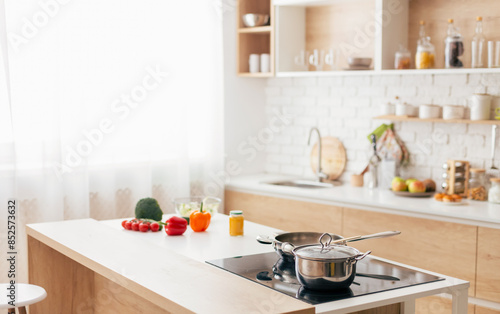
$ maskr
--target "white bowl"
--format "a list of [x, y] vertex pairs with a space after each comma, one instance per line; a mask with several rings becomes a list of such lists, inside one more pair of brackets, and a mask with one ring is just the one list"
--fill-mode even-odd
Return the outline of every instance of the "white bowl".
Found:
[[465, 107], [456, 105], [445, 105], [443, 108], [443, 119], [447, 120], [456, 119], [464, 119]]
[[440, 106], [434, 105], [421, 105], [419, 109], [419, 118], [424, 119], [435, 119], [440, 117]]
[[246, 14], [242, 15], [243, 23], [246, 27], [251, 27], [262, 26], [268, 24], [269, 20], [269, 15], [263, 14], [257, 14], [249, 13], [251, 14]]
[[349, 56], [347, 61], [349, 66], [352, 67], [365, 67], [369, 68], [372, 62], [372, 58], [351, 57], [350, 57]]

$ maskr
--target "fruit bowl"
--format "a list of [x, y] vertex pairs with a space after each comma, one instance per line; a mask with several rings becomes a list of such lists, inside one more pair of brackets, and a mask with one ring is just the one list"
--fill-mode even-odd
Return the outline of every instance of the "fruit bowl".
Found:
[[434, 191], [426, 192], [414, 192], [414, 193], [407, 191], [394, 191], [390, 190], [396, 195], [406, 197], [430, 197], [434, 195], [435, 193]]
[[200, 210], [201, 202], [203, 202], [203, 210], [209, 212], [212, 217], [218, 212], [218, 209], [221, 202], [221, 199], [214, 197], [190, 197], [178, 198], [174, 199], [175, 209], [177, 214], [182, 217], [189, 221], [189, 217], [192, 212]]

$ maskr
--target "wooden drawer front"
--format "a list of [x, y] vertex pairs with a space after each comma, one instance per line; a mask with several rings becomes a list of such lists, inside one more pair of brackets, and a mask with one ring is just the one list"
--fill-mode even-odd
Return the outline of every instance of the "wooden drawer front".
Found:
[[343, 218], [344, 237], [374, 233], [389, 230], [401, 230], [402, 234], [392, 238], [369, 240], [353, 243], [353, 246], [363, 251], [372, 250], [374, 255], [382, 257], [432, 271], [470, 281], [469, 295], [474, 296], [474, 290], [476, 262], [476, 251], [477, 227], [459, 224], [388, 214], [345, 208]]
[[327, 232], [342, 234], [342, 208], [333, 206], [265, 196], [225, 190], [225, 211], [227, 214], [231, 210], [242, 210], [246, 220], [269, 226], [287, 231], [304, 231]]
[[[420, 298], [416, 300], [416, 305], [415, 310], [416, 314], [452, 314], [452, 300], [450, 299], [440, 297], [436, 296], [431, 296], [429, 297]], [[474, 304], [469, 304], [467, 313], [472, 314], [476, 313]]]
[[478, 256], [476, 297], [493, 301], [500, 302], [500, 230], [481, 227], [478, 228]]
[[476, 305], [475, 308], [475, 314], [500, 314], [500, 311], [488, 308], [483, 307]]

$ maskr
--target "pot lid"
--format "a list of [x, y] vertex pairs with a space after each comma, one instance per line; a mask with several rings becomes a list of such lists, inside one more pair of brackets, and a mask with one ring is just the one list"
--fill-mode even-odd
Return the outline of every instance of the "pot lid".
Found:
[[317, 245], [311, 245], [299, 247], [294, 250], [296, 255], [301, 258], [321, 260], [342, 259], [347, 259], [352, 258], [359, 255], [360, 253], [358, 250], [352, 247], [340, 245], [336, 245], [324, 246], [319, 244]]

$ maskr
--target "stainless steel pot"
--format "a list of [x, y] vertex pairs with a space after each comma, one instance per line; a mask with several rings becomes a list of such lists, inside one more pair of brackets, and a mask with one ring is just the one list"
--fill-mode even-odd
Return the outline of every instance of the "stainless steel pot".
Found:
[[312, 290], [336, 290], [348, 288], [352, 283], [356, 274], [356, 263], [371, 253], [371, 251], [363, 253], [352, 247], [340, 245], [329, 245], [333, 238], [328, 234], [323, 234], [320, 239], [320, 244], [308, 245], [297, 247], [292, 251], [295, 257], [296, 275], [300, 284], [307, 289]]
[[[293, 262], [294, 256], [292, 252], [296, 247], [313, 244], [317, 244], [320, 238], [324, 233], [310, 232], [290, 232], [288, 233], [284, 233], [277, 235], [273, 238], [268, 237], [264, 236], [258, 236], [257, 241], [264, 244], [271, 244], [274, 249], [279, 256], [284, 259], [288, 262]], [[339, 235], [333, 234], [329, 234], [334, 240], [343, 239], [343, 237]], [[286, 243], [285, 247], [282, 245]]]

